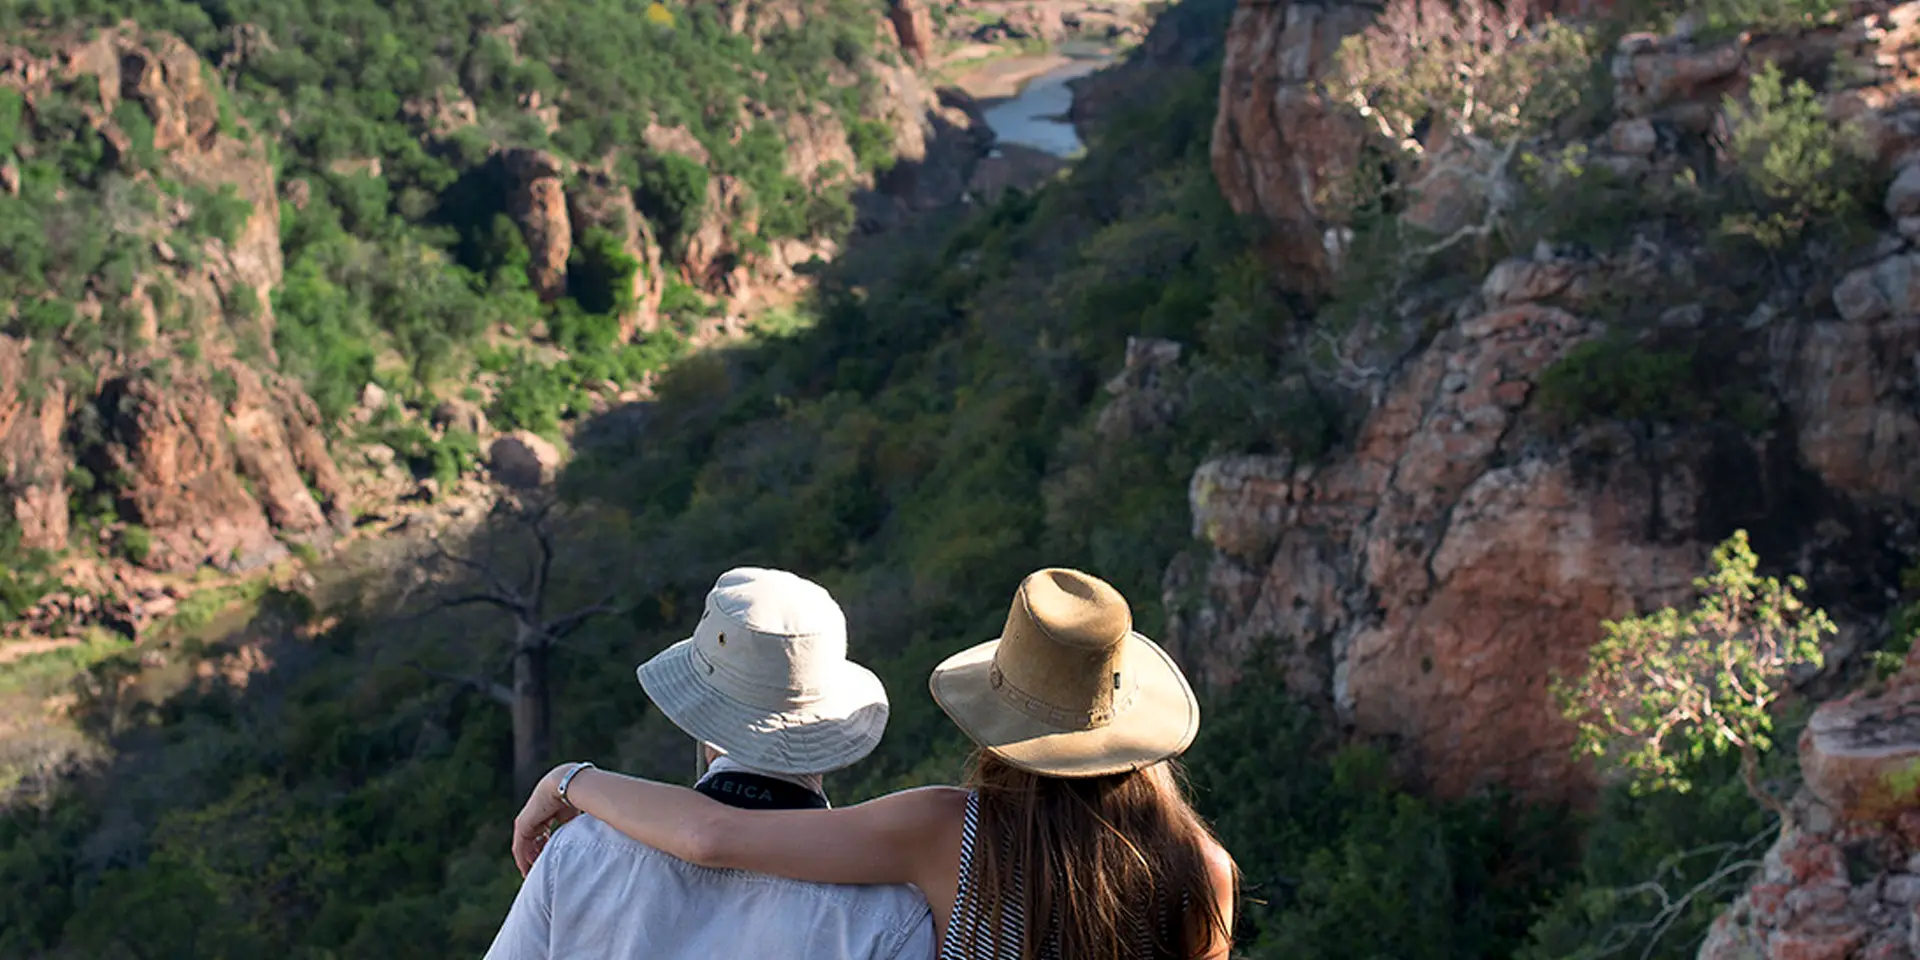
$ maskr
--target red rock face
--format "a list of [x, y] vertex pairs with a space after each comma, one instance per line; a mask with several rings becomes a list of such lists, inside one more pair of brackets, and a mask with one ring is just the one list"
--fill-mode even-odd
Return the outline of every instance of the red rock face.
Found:
[[1762, 860], [1755, 883], [1717, 918], [1698, 954], [1699, 960], [1911, 960], [1917, 939], [1916, 910], [1920, 910], [1920, 864], [1912, 841], [1879, 825], [1849, 820], [1804, 791], [1790, 806], [1790, 822]]
[[163, 381], [151, 373], [122, 376], [107, 382], [97, 402], [107, 414], [105, 444], [93, 454], [97, 474], [119, 477], [126, 518], [149, 529], [155, 545], [147, 563], [161, 569], [186, 570], [206, 563], [228, 569], [252, 569], [287, 555], [277, 533], [326, 537], [330, 525], [347, 521], [346, 486], [327, 456], [311, 410], [288, 388], [271, 389], [243, 365], [227, 365], [221, 371], [233, 386], [226, 397], [210, 380], [193, 371], [175, 371]]
[[899, 47], [914, 63], [924, 64], [933, 53], [934, 31], [931, 16], [921, 0], [896, 0], [891, 7], [889, 15]]
[[531, 285], [544, 302], [566, 296], [566, 266], [572, 250], [573, 234], [562, 177], [565, 169], [563, 161], [548, 152], [522, 149], [507, 152], [502, 159], [511, 181], [506, 210], [519, 226], [531, 254], [528, 272]]
[[1368, 26], [1371, 14], [1362, 6], [1295, 3], [1284, 0], [1242, 0], [1229, 28], [1211, 150], [1212, 168], [1222, 193], [1238, 214], [1262, 218], [1273, 227], [1266, 252], [1284, 286], [1302, 293], [1323, 293], [1331, 279], [1331, 267], [1323, 236], [1328, 225], [1321, 208], [1321, 191], [1341, 183], [1353, 173], [1364, 136], [1359, 120], [1349, 109], [1328, 102], [1317, 86], [1333, 67], [1340, 41]]
[[[1541, 253], [1496, 265], [1476, 297], [1458, 303], [1435, 337], [1404, 357], [1382, 356], [1341, 368], [1364, 383], [1371, 404], [1352, 446], [1312, 466], [1283, 457], [1235, 457], [1203, 464], [1189, 489], [1196, 535], [1211, 544], [1211, 556], [1182, 558], [1168, 573], [1169, 643], [1199, 675], [1227, 683], [1260, 650], [1281, 665], [1295, 693], [1333, 706], [1358, 736], [1390, 738], [1446, 794], [1499, 783], [1538, 797], [1581, 797], [1590, 777], [1567, 756], [1572, 731], [1551, 704], [1549, 679], [1579, 671], [1602, 623], [1688, 600], [1709, 546], [1735, 526], [1766, 525], [1805, 507], [1786, 487], [1807, 483], [1835, 512], [1780, 549], [1813, 549], [1816, 538], [1877, 537], [1874, 517], [1911, 517], [1920, 505], [1920, 413], [1908, 399], [1920, 385], [1911, 358], [1920, 347], [1920, 261], [1902, 247], [1920, 234], [1920, 163], [1887, 196], [1888, 215], [1911, 226], [1833, 288], [1832, 306], [1755, 315], [1749, 352], [1786, 412], [1781, 433], [1762, 439], [1686, 430], [1648, 435], [1604, 422], [1558, 433], [1538, 401], [1541, 374], [1600, 327], [1583, 306], [1598, 288], [1648, 282], [1631, 258], [1578, 262]], [[1359, 136], [1315, 92], [1341, 39], [1365, 25], [1358, 7], [1244, 0], [1231, 26], [1212, 151], [1216, 178], [1235, 209], [1265, 219], [1275, 239], [1268, 253], [1283, 284], [1299, 293], [1324, 289], [1331, 272], [1316, 195], [1350, 169]], [[1743, 38], [1712, 46], [1644, 36], [1626, 38], [1614, 58], [1616, 125], [1592, 145], [1594, 161], [1629, 176], [1672, 178], [1674, 137], [1712, 128], [1727, 95], [1740, 93], [1761, 63], [1777, 59], [1790, 71], [1842, 55], [1897, 65], [1898, 76], [1828, 95], [1835, 112], [1883, 134], [1872, 144], [1894, 174], [1910, 164], [1920, 113], [1901, 95], [1920, 73], [1920, 4], [1879, 5], [1856, 21], [1792, 36]]]
[[0, 488], [5, 490], [12, 520], [19, 525], [22, 545], [43, 550], [65, 547], [69, 530], [66, 475], [72, 463], [63, 443], [67, 419], [65, 384], [45, 370], [34, 371], [28, 355], [31, 343], [0, 335]]
[[[89, 405], [101, 414], [105, 439], [76, 452], [98, 480], [121, 483], [118, 492], [129, 521], [150, 527], [156, 544], [148, 562], [179, 569], [206, 562], [250, 567], [285, 553], [277, 534], [315, 538], [347, 518], [346, 489], [319, 433], [317, 412], [304, 394], [232, 359], [236, 331], [263, 354], [263, 368], [273, 367], [271, 293], [282, 277], [278, 188], [267, 152], [240, 131], [222, 131], [216, 93], [208, 86], [202, 61], [180, 39], [127, 25], [86, 37], [37, 37], [32, 50], [0, 41], [0, 83], [36, 97], [57, 77], [92, 76], [98, 81], [101, 132], [113, 140], [109, 116], [122, 101], [138, 104], [155, 126], [154, 146], [170, 178], [214, 189], [230, 188], [253, 209], [233, 241], [207, 240], [194, 269], [173, 251], [164, 224], [155, 229], [156, 271], [180, 295], [187, 316], [208, 318], [198, 334], [209, 355], [199, 364], [172, 357], [166, 375], [141, 373], [176, 347], [160, 332], [155, 305], [140, 293], [117, 305], [140, 317], [146, 347], [79, 358], [98, 373], [96, 382], [76, 387], [27, 361], [30, 344], [0, 337], [0, 463], [8, 505], [28, 544], [57, 550], [68, 538], [66, 475], [77, 454], [68, 448], [71, 417]], [[247, 330], [238, 316], [222, 317], [222, 304], [248, 289], [258, 307]], [[104, 305], [88, 300], [78, 307], [96, 319]], [[192, 212], [182, 203], [167, 212], [176, 222]]]
[[1920, 685], [1909, 682], [1877, 695], [1857, 695], [1822, 705], [1811, 718], [1798, 747], [1807, 787], [1819, 798], [1848, 818], [1895, 823], [1901, 814], [1920, 809]]
[[[1647, 473], [1624, 456], [1583, 471], [1573, 450], [1515, 441], [1539, 373], [1592, 332], [1589, 324], [1563, 309], [1528, 303], [1497, 309], [1462, 323], [1411, 364], [1366, 422], [1350, 454], [1323, 466], [1297, 466], [1286, 458], [1237, 458], [1203, 464], [1191, 485], [1196, 534], [1216, 549], [1203, 575], [1177, 569], [1170, 575], [1169, 600], [1198, 584], [1209, 599], [1196, 611], [1175, 611], [1168, 644], [1212, 681], [1230, 681], [1238, 664], [1273, 639], [1295, 693], [1332, 702], [1362, 735], [1393, 737], [1443, 793], [1458, 794], [1497, 782], [1545, 798], [1579, 795], [1587, 780], [1570, 758], [1571, 728], [1558, 716], [1547, 689], [1551, 676], [1578, 671], [1602, 621], [1679, 598], [1703, 561], [1704, 549], [1682, 537], [1649, 538], [1647, 532], [1684, 530], [1694, 521], [1680, 501], [1659, 513]], [[1631, 440], [1602, 430], [1583, 441], [1587, 449]]]

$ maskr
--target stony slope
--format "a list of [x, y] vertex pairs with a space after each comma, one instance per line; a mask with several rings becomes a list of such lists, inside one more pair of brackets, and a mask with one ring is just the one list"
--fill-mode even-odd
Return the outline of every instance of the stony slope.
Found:
[[[323, 548], [363, 510], [413, 488], [396, 482], [409, 470], [450, 481], [473, 468], [495, 432], [531, 427], [557, 440], [568, 419], [645, 389], [652, 367], [681, 349], [744, 332], [749, 315], [795, 302], [809, 261], [832, 257], [847, 229], [881, 230], [913, 211], [955, 202], [990, 137], [960, 93], [939, 94], [903, 57], [886, 11], [859, 5], [771, 3], [666, 10], [650, 41], [699, 68], [731, 58], [750, 75], [737, 98], [696, 127], [666, 122], [674, 102], [657, 92], [599, 109], [552, 82], [557, 75], [593, 83], [594, 52], [526, 52], [561, 25], [488, 14], [469, 22], [466, 61], [440, 64], [453, 79], [422, 95], [308, 104], [292, 93], [299, 70], [354, 71], [353, 53], [318, 44], [303, 62], [287, 59], [309, 25], [265, 8], [211, 32], [189, 15], [179, 22], [200, 45], [155, 27], [173, 18], [131, 3], [124, 12], [144, 19], [97, 31], [36, 24], [0, 34], [0, 200], [11, 223], [0, 252], [10, 280], [0, 292], [0, 372], [10, 404], [0, 425], [5, 492], [22, 551], [102, 553], [106, 578], [83, 572], [27, 620], [55, 633], [99, 621], [144, 628], [146, 618], [124, 615], [153, 584], [138, 568], [181, 574], [203, 564], [252, 571], [287, 555], [290, 544]], [[608, 142], [623, 109], [653, 111], [630, 143]], [[503, 96], [489, 70], [538, 68], [519, 95]], [[821, 79], [820, 100], [808, 102], [783, 70]], [[343, 140], [327, 123], [358, 123], [364, 132]], [[721, 35], [680, 36], [711, 18]], [[36, 251], [41, 229], [56, 243]]]
[[[1224, 457], [1201, 465], [1189, 488], [1195, 534], [1210, 548], [1175, 565], [1166, 580], [1177, 648], [1206, 673], [1228, 679], [1253, 653], [1285, 664], [1293, 688], [1328, 703], [1357, 734], [1401, 741], [1441, 790], [1459, 795], [1494, 783], [1542, 796], [1583, 796], [1591, 783], [1570, 758], [1571, 731], [1545, 694], [1548, 678], [1577, 670], [1603, 621], [1682, 600], [1712, 544], [1735, 528], [1752, 528], [1763, 555], [1813, 581], [1828, 603], [1851, 614], [1841, 653], [1877, 645], [1887, 586], [1913, 557], [1920, 502], [1912, 355], [1920, 346], [1920, 321], [1908, 299], [1908, 166], [1916, 148], [1905, 91], [1913, 85], [1920, 6], [1863, 4], [1833, 27], [1713, 41], [1631, 34], [1607, 53], [1613, 88], [1583, 155], [1608, 178], [1600, 202], [1628, 211], [1611, 247], [1583, 241], [1579, 222], [1487, 267], [1454, 266], [1479, 281], [1468, 290], [1416, 284], [1364, 303], [1336, 341], [1307, 334], [1355, 405], [1355, 439], [1323, 460], [1295, 454]], [[1230, 30], [1211, 157], [1228, 202], [1273, 226], [1265, 253], [1279, 283], [1307, 296], [1332, 294], [1339, 281], [1329, 245], [1340, 225], [1319, 204], [1322, 190], [1353, 170], [1364, 136], [1356, 120], [1317, 92], [1340, 39], [1371, 22], [1352, 6], [1242, 2]], [[1863, 208], [1880, 232], [1765, 270], [1692, 231], [1660, 188], [1690, 166], [1728, 107], [1768, 61], [1815, 79], [1830, 114], [1860, 123], [1879, 188]], [[1685, 358], [1665, 374], [1635, 363], [1660, 356]], [[1421, 224], [1434, 237], [1457, 229], [1459, 221]], [[1654, 391], [1652, 403], [1625, 400], [1630, 390]], [[1402, 218], [1439, 215], [1415, 202]], [[1439, 188], [1470, 199], [1464, 180]], [[1872, 65], [1846, 74], [1828, 63]], [[1560, 184], [1561, 197], [1594, 186]]]

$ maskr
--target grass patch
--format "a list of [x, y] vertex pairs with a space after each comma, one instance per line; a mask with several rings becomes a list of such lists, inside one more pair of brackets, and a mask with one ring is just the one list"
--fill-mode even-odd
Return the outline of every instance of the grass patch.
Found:
[[109, 658], [132, 648], [132, 643], [109, 631], [93, 630], [76, 644], [27, 655], [0, 664], [0, 695], [29, 693], [43, 696], [52, 694], [72, 678]]

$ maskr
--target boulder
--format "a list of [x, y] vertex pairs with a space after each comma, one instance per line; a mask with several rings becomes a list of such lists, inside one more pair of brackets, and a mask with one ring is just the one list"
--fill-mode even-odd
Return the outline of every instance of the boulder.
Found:
[[483, 410], [476, 404], [461, 398], [451, 398], [438, 403], [430, 414], [430, 424], [436, 428], [449, 432], [462, 432], [480, 436], [488, 432], [490, 426]]
[[1807, 788], [1822, 801], [1846, 817], [1858, 820], [1891, 821], [1904, 811], [1920, 809], [1920, 684], [1905, 684], [1874, 695], [1858, 694], [1821, 705], [1810, 718], [1799, 744], [1799, 756]]
[[1634, 156], [1647, 156], [1653, 154], [1658, 144], [1658, 135], [1651, 120], [1644, 118], [1629, 118], [1616, 122], [1609, 131], [1609, 144], [1614, 152]]
[[1182, 344], [1161, 338], [1129, 336], [1122, 371], [1104, 386], [1113, 399], [1100, 411], [1095, 428], [1099, 435], [1113, 442], [1124, 442], [1137, 435], [1169, 426], [1176, 420], [1183, 399], [1172, 374], [1182, 355]]
[[1904, 166], [1888, 188], [1883, 205], [1890, 216], [1896, 218], [1910, 217], [1920, 213], [1920, 164]]
[[1912, 358], [1920, 354], [1920, 254], [1896, 255], [1847, 274], [1834, 288], [1833, 299], [1839, 318], [1807, 320], [1796, 332], [1788, 365], [1787, 405], [1793, 410], [1800, 456], [1822, 481], [1845, 495], [1893, 503], [1920, 502], [1920, 482], [1914, 466], [1920, 462], [1920, 410], [1901, 399], [1920, 387], [1920, 372]]
[[504, 485], [518, 489], [534, 489], [550, 483], [556, 478], [561, 461], [560, 452], [552, 443], [529, 431], [521, 430], [496, 438], [489, 449], [489, 466], [495, 480]]

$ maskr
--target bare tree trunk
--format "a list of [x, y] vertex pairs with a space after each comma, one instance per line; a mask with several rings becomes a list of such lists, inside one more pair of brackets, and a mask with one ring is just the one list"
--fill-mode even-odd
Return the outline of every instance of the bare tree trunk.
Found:
[[551, 737], [550, 730], [551, 708], [548, 672], [549, 646], [536, 640], [517, 649], [514, 661], [513, 698], [511, 709], [514, 748], [513, 765], [515, 790], [522, 795], [530, 792], [546, 772], [551, 761]]
[[531, 506], [521, 505], [503, 513], [531, 533], [536, 549], [525, 579], [515, 586], [507, 572], [487, 558], [477, 559], [452, 553], [436, 541], [431, 561], [468, 572], [469, 592], [440, 601], [423, 614], [472, 605], [490, 606], [513, 617], [514, 631], [511, 649], [513, 678], [510, 690], [486, 673], [475, 676], [449, 674], [418, 664], [414, 665], [430, 675], [460, 683], [505, 704], [510, 709], [513, 744], [512, 773], [515, 789], [523, 794], [532, 790], [552, 763], [550, 657], [553, 647], [597, 617], [617, 615], [622, 610], [612, 605], [618, 594], [611, 592], [600, 602], [549, 619], [545, 614], [556, 552], [555, 533], [549, 525], [553, 501]]
[[1740, 749], [1740, 770], [1743, 783], [1750, 795], [1767, 810], [1777, 815], [1780, 821], [1780, 829], [1784, 832], [1792, 825], [1789, 810], [1784, 802], [1761, 784], [1759, 778], [1759, 758], [1757, 752], [1751, 746], [1743, 745]]

